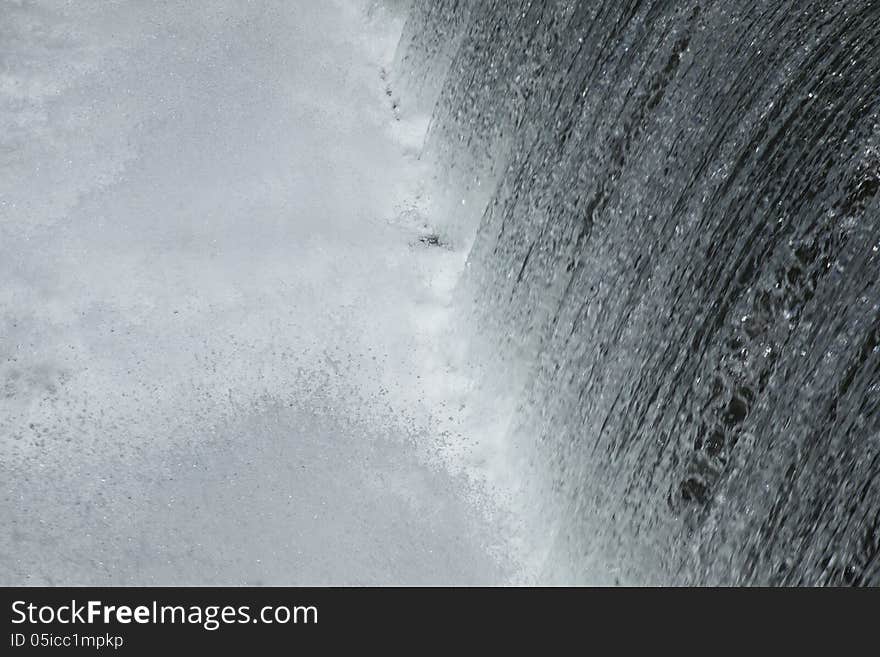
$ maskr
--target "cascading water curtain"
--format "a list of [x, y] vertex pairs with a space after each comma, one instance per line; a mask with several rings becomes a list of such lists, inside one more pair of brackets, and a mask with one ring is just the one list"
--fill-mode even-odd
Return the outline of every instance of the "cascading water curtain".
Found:
[[414, 3], [398, 51], [394, 74], [406, 104], [433, 112], [425, 150], [464, 195], [483, 189], [466, 284], [479, 298], [481, 327], [498, 336], [498, 349], [525, 354], [532, 367], [513, 434], [528, 438], [558, 523], [553, 552], [576, 568], [592, 554], [614, 554], [624, 581], [759, 584], [880, 584], [880, 22], [880, 4], [872, 1], [613, 1], [483, 2], [418, 0]]

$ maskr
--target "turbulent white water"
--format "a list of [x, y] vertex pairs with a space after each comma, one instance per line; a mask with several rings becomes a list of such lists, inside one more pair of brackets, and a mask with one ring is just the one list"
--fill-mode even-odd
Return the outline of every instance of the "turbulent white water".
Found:
[[358, 3], [217, 1], [208, 3], [3, 0], [0, 4], [0, 355], [0, 521], [0, 581], [7, 584], [298, 583], [488, 583], [508, 581], [516, 571], [502, 508], [483, 490], [493, 471], [486, 437], [503, 426], [504, 408], [480, 403], [471, 377], [456, 364], [463, 339], [452, 329], [450, 295], [465, 258], [462, 250], [420, 242], [440, 222], [416, 154], [426, 121], [394, 118], [381, 73], [392, 57], [402, 17], [373, 18]]

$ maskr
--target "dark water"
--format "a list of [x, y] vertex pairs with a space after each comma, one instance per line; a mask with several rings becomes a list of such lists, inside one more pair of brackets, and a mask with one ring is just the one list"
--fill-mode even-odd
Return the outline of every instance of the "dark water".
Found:
[[512, 439], [527, 447], [555, 518], [551, 558], [580, 577], [596, 554], [622, 582], [758, 584], [877, 585], [880, 581], [880, 82], [880, 3], [871, 0], [823, 1], [662, 2], [629, 0], [546, 2], [415, 0], [398, 50], [395, 75], [405, 105], [433, 113], [424, 156], [434, 158], [468, 203], [478, 225], [464, 289], [477, 298], [480, 324], [496, 349], [530, 365]]

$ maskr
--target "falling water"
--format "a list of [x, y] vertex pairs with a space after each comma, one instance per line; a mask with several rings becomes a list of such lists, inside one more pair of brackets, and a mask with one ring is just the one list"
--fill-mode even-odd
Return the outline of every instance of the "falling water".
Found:
[[522, 475], [539, 495], [545, 544], [541, 577], [550, 580], [670, 583], [873, 585], [880, 583], [880, 23], [880, 4], [869, 0], [800, 3], [793, 0], [749, 0], [744, 2], [415, 0], [396, 53], [392, 86], [403, 117], [428, 111], [432, 121], [422, 150], [456, 200], [442, 239], [472, 246], [458, 298], [473, 302], [473, 318], [500, 371], [517, 372], [517, 413], [505, 441], [522, 455]]

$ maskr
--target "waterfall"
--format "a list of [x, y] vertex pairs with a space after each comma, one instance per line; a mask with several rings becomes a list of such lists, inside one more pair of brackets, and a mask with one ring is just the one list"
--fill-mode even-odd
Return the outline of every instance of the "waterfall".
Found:
[[880, 4], [871, 0], [799, 2], [792, 0], [696, 1], [620, 0], [521, 2], [449, 0], [414, 0], [398, 47], [392, 77], [404, 111], [428, 111], [432, 118], [422, 153], [462, 202], [459, 240], [473, 240], [460, 295], [473, 301], [474, 322], [497, 353], [526, 364], [518, 411], [508, 439], [529, 450], [535, 484], [543, 493], [553, 536], [549, 559], [577, 574], [596, 558], [616, 573], [614, 581], [647, 583], [876, 585], [880, 582], [880, 95]]

